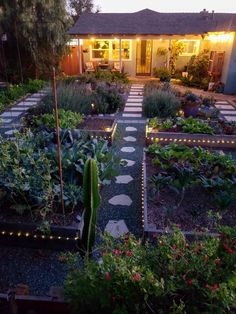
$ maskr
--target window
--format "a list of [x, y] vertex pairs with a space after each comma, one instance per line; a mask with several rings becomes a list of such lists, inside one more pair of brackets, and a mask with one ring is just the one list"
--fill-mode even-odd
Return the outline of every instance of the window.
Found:
[[[98, 39], [100, 40], [95, 40], [92, 42], [92, 46], [91, 59], [99, 59], [112, 60], [116, 61], [119, 60], [120, 56], [120, 41], [118, 40], [112, 40]], [[122, 48], [121, 46], [122, 54], [122, 60], [131, 60], [131, 40], [122, 40], [121, 42]]]
[[183, 43], [184, 45], [184, 50], [182, 54], [179, 55], [184, 56], [185, 56], [198, 54], [199, 50], [200, 41], [198, 40], [180, 40], [179, 42]]

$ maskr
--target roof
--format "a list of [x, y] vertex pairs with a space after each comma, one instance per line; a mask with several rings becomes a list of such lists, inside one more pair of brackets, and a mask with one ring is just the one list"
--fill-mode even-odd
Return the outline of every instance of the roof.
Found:
[[147, 9], [132, 13], [84, 13], [78, 20], [68, 33], [72, 35], [86, 35], [90, 34], [99, 35], [113, 35], [117, 34], [130, 35], [154, 35], [203, 34], [209, 32], [232, 31], [236, 31], [236, 14], [230, 13], [209, 13], [205, 10], [200, 13], [161, 13]]

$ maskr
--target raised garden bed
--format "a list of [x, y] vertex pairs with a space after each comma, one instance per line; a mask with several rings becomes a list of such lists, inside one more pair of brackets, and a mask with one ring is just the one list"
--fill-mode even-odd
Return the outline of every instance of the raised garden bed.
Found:
[[[171, 226], [175, 224], [180, 226], [186, 236], [191, 237], [196, 237], [207, 234], [211, 236], [218, 236], [217, 224], [234, 226], [236, 221], [236, 203], [235, 198], [226, 210], [217, 209], [218, 205], [213, 200], [213, 193], [199, 185], [193, 185], [186, 188], [185, 194], [184, 198], [179, 206], [176, 205], [181, 197], [175, 190], [170, 188], [174, 179], [170, 177], [170, 183], [163, 184], [159, 191], [159, 198], [153, 191], [153, 185], [151, 181], [152, 176], [161, 174], [164, 176], [168, 176], [169, 174], [168, 170], [163, 170], [160, 166], [152, 164], [154, 157], [144, 152], [143, 163], [143, 216], [144, 232], [149, 233], [166, 233], [171, 232]], [[227, 198], [227, 195], [224, 195], [224, 189], [222, 186], [222, 203], [223, 201], [223, 197]], [[218, 178], [213, 174], [212, 176], [213, 180]], [[167, 163], [172, 164], [173, 160], [171, 161], [167, 161]], [[218, 216], [222, 216], [221, 220]]]
[[74, 250], [78, 248], [79, 234], [79, 229], [75, 227], [59, 225], [61, 226], [50, 225], [50, 233], [42, 233], [39, 228], [39, 224], [33, 223], [2, 222], [0, 222], [0, 245], [27, 247], [32, 248], [41, 248], [55, 250]]
[[236, 128], [233, 123], [220, 120], [207, 120], [195, 119], [191, 117], [187, 119], [179, 117], [180, 118], [159, 119], [153, 118], [155, 119], [148, 120], [146, 128], [146, 141], [147, 145], [148, 145], [154, 142], [157, 142], [161, 144], [168, 144], [172, 142], [176, 142], [178, 144], [185, 144], [189, 146], [196, 146], [218, 148], [222, 149], [227, 148], [235, 148], [236, 144]]
[[112, 144], [116, 130], [117, 126], [117, 122], [116, 119], [112, 118], [86, 117], [88, 118], [84, 118], [82, 123], [78, 126], [78, 130], [84, 132], [88, 133], [91, 137], [92, 138], [99, 138], [101, 137], [107, 140], [108, 140], [109, 144]]

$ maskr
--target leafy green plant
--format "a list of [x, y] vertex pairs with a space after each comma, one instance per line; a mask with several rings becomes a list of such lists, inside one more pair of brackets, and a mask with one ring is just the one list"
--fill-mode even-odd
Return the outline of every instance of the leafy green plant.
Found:
[[164, 174], [160, 173], [156, 174], [158, 175], [153, 175], [150, 180], [151, 183], [154, 188], [154, 194], [155, 192], [157, 196], [157, 200], [158, 202], [160, 198], [160, 194], [161, 190], [169, 184], [171, 179], [171, 176], [165, 176]]
[[[82, 121], [82, 117], [80, 113], [70, 111], [66, 111], [63, 109], [59, 109], [58, 111], [58, 115], [60, 128], [78, 128], [78, 126]], [[55, 114], [54, 112], [51, 114], [44, 114], [40, 116], [36, 116], [33, 122], [33, 125], [38, 126], [45, 126], [51, 129], [55, 129], [56, 125]]]
[[82, 244], [88, 258], [91, 253], [95, 240], [97, 213], [96, 214], [97, 209], [100, 205], [101, 201], [101, 198], [99, 194], [98, 179], [98, 171], [96, 161], [92, 159], [88, 159], [85, 164], [83, 179], [83, 199], [84, 211], [83, 218], [84, 224], [82, 234]]
[[155, 117], [162, 117], [160, 118], [175, 116], [177, 112], [180, 108], [180, 102], [178, 98], [175, 95], [168, 91], [155, 90], [149, 94], [145, 94], [143, 103], [145, 115], [150, 118]]
[[214, 130], [208, 125], [208, 123], [202, 120], [193, 118], [194, 117], [190, 116], [186, 119], [182, 119], [180, 120], [180, 124], [182, 128], [183, 132], [188, 133], [195, 134], [193, 133], [210, 134], [214, 134]]

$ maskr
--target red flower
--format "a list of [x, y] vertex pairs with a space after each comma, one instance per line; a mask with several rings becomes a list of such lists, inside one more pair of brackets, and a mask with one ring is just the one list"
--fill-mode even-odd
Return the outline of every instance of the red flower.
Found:
[[131, 251], [126, 251], [126, 255], [131, 257], [133, 255]]
[[133, 278], [134, 281], [140, 281], [141, 280], [141, 276], [138, 272]]
[[176, 245], [174, 245], [170, 248], [172, 248], [172, 250], [176, 250], [177, 246], [176, 248]]
[[106, 272], [105, 275], [105, 279], [106, 281], [110, 281], [111, 279], [110, 273], [108, 272]]
[[206, 256], [203, 257], [204, 262], [207, 262], [208, 261], [208, 257]]
[[219, 265], [221, 262], [222, 261], [218, 258], [214, 260], [214, 263], [217, 265]]
[[116, 249], [112, 252], [116, 255], [119, 255], [123, 253], [119, 250]]
[[228, 245], [224, 243], [223, 245], [224, 249], [228, 252], [226, 253], [232, 254], [234, 251], [230, 248], [227, 246]]
[[190, 285], [194, 284], [193, 283], [193, 282], [190, 278], [188, 281], [187, 279], [187, 284]]
[[219, 288], [219, 285], [218, 284], [214, 284], [211, 289], [213, 293], [214, 292]]

